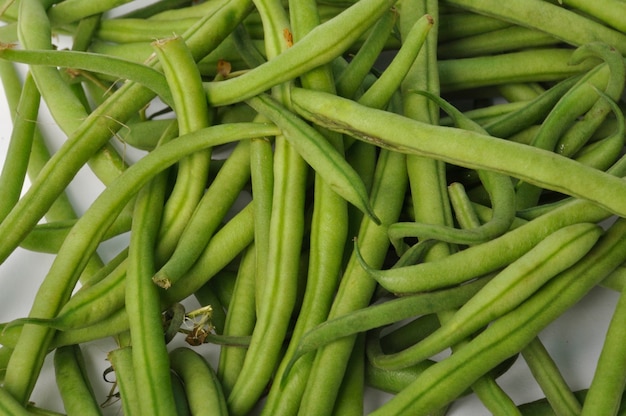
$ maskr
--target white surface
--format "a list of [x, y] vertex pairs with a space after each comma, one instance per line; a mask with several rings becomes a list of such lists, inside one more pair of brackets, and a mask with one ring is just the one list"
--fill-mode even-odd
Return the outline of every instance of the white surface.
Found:
[[[618, 295], [610, 290], [596, 288], [582, 302], [546, 329], [541, 335], [542, 340], [555, 359], [572, 389], [576, 390], [588, 387], [616, 299]], [[53, 259], [51, 255], [40, 254], [17, 249], [5, 263], [0, 265], [0, 322], [27, 315], [37, 288], [47, 272]], [[534, 400], [543, 396], [520, 358], [509, 372], [499, 379], [500, 384], [517, 404]], [[103, 402], [111, 386], [102, 380], [101, 373], [108, 366], [105, 360], [106, 352], [115, 347], [111, 340], [84, 344], [83, 349], [89, 363], [93, 366], [92, 381], [100, 398]], [[101, 184], [85, 169], [70, 187], [70, 196], [82, 213], [101, 189]], [[51, 363], [48, 359], [32, 399], [40, 406], [59, 411], [63, 411], [52, 377]], [[454, 405], [449, 414], [455, 416], [489, 415], [486, 410], [475, 397], [470, 396], [460, 400]], [[3, 97], [0, 101], [0, 165], [4, 160], [11, 130], [9, 112]], [[387, 395], [368, 389], [367, 408], [371, 410], [387, 399]], [[43, 114], [40, 123], [57, 144], [64, 138], [53, 130], [53, 123]], [[107, 259], [119, 248], [113, 242], [101, 252]], [[205, 346], [205, 353], [213, 362], [217, 357], [216, 348]], [[120, 414], [119, 404], [105, 409], [105, 414], [114, 415]], [[0, 85], [0, 96], [4, 96]]]

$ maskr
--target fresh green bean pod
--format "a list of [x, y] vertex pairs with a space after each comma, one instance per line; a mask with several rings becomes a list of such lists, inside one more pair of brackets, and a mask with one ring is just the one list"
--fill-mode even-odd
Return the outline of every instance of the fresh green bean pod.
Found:
[[33, 66], [59, 67], [84, 70], [107, 75], [115, 79], [132, 80], [148, 88], [161, 97], [168, 104], [172, 104], [172, 97], [164, 77], [162, 73], [151, 67], [128, 60], [111, 56], [88, 52], [60, 50], [49, 51], [43, 50], [20, 50], [12, 48], [0, 48], [0, 58]]
[[496, 0], [482, 0], [478, 1], [464, 0], [445, 0], [445, 3], [478, 13], [487, 15], [519, 25], [542, 31], [575, 46], [579, 46], [593, 41], [602, 40], [618, 49], [622, 53], [626, 53], [626, 35], [601, 24], [594, 20], [552, 3], [539, 0], [524, 1], [520, 0], [506, 2], [506, 7]]
[[164, 174], [159, 174], [140, 190], [136, 202], [130, 240], [126, 278], [125, 306], [128, 316], [132, 349], [133, 367], [136, 379], [136, 390], [142, 412], [154, 415], [171, 415], [177, 412], [172, 390], [170, 368], [163, 330], [160, 301], [158, 289], [151, 281], [155, 266], [155, 246], [161, 219], [161, 211], [165, 195], [166, 178]]
[[[430, 411], [437, 409], [459, 396], [468, 385], [499, 363], [518, 352], [533, 339], [539, 331], [579, 300], [593, 287], [624, 260], [623, 247], [626, 241], [622, 238], [626, 222], [618, 220], [585, 258], [553, 279], [528, 301], [496, 321], [456, 353], [429, 368], [408, 387], [371, 414], [376, 415], [402, 414], [407, 411], [425, 415]], [[435, 387], [445, 379], [445, 389]]]
[[27, 75], [22, 91], [18, 106], [14, 112], [13, 125], [10, 142], [0, 176], [0, 193], [3, 197], [0, 203], [0, 222], [3, 220], [20, 198], [21, 191], [27, 174], [30, 151], [32, 147], [33, 138], [35, 133], [36, 125], [32, 120], [36, 120], [39, 108], [40, 95], [32, 76]]
[[4, 414], [12, 416], [29, 416], [32, 414], [23, 406], [4, 388], [0, 388], [0, 409]]
[[94, 396], [93, 390], [89, 382], [82, 353], [78, 345], [56, 348], [54, 355], [55, 379], [60, 391], [66, 413], [69, 415], [102, 415], [101, 409]]
[[623, 345], [623, 340], [626, 335], [621, 324], [626, 308], [626, 300], [622, 291], [610, 322], [601, 352], [597, 362], [596, 369], [583, 405], [581, 415], [603, 414], [612, 415], [618, 414], [621, 406], [621, 400], [626, 382], [626, 366], [620, 346]]
[[552, 407], [557, 414], [580, 414], [582, 406], [573, 393], [552, 358], [539, 338], [535, 337], [521, 352], [523, 357]]
[[441, 13], [440, 18], [439, 29], [440, 33], [438, 37], [439, 42], [446, 42], [457, 39], [461, 39], [472, 36], [512, 26], [512, 24], [503, 20], [483, 15], [456, 10], [454, 13]]
[[244, 186], [248, 183], [250, 175], [250, 140], [245, 140], [238, 143], [236, 148], [230, 155], [212, 183], [202, 194], [187, 222], [182, 224], [184, 228], [180, 234], [171, 254], [168, 259], [168, 244], [161, 239], [158, 244], [157, 252], [161, 259], [167, 259], [164, 265], [153, 275], [153, 281], [158, 285], [166, 289], [184, 277], [185, 273], [190, 269], [201, 254], [227, 213], [231, 209]]
[[469, 336], [493, 320], [517, 307], [554, 276], [577, 262], [590, 250], [602, 233], [602, 229], [597, 224], [581, 223], [565, 227], [551, 234], [501, 272], [474, 297], [465, 304], [434, 333], [422, 341], [402, 352], [378, 358], [373, 364], [392, 369], [418, 362], [437, 353]]
[[509, 52], [524, 49], [545, 47], [558, 45], [560, 40], [552, 36], [542, 32], [518, 26], [512, 26], [472, 36], [462, 38], [449, 42], [443, 43], [438, 46], [438, 53], [441, 59], [454, 59]]
[[[256, 263], [254, 246], [252, 246], [245, 250], [237, 275], [232, 299], [226, 317], [224, 335], [235, 336], [248, 336], [252, 334], [256, 316], [255, 311], [255, 269]], [[240, 372], [246, 352], [243, 348], [232, 346], [224, 346], [220, 351], [219, 364], [217, 370], [217, 374], [225, 394], [229, 394]]]
[[[618, 215], [626, 215], [626, 189], [624, 201], [617, 201], [615, 191], [626, 186], [622, 180], [611, 175], [579, 164], [571, 160], [546, 151], [502, 140], [473, 132], [426, 124], [398, 115], [364, 107], [342, 98], [319, 92], [293, 88], [292, 99], [296, 111], [306, 118], [323, 126], [352, 135], [357, 138], [374, 144], [410, 154], [426, 155], [450, 163], [470, 168], [492, 170], [510, 175], [545, 188], [593, 201]], [[530, 159], [535, 167], [528, 173], [527, 164]], [[560, 180], [562, 172], [568, 172], [567, 180]], [[435, 138], [446, 136], [446, 141], [440, 141]], [[404, 133], [396, 135], [399, 130]]]
[[274, 100], [267, 96], [257, 96], [248, 101], [250, 105], [277, 125], [289, 141], [309, 164], [329, 185], [333, 190], [367, 214], [376, 222], [379, 221], [370, 204], [365, 186], [360, 177], [330, 143], [318, 132], [305, 123]]
[[263, 64], [238, 77], [224, 81], [204, 83], [205, 89], [210, 104], [217, 106], [229, 104], [250, 98], [280, 83], [291, 80], [312, 69], [329, 62], [341, 54], [359, 38], [367, 28], [377, 20], [392, 5], [386, 0], [366, 0], [354, 4], [343, 12], [326, 22], [321, 24], [284, 52]]
[[48, 13], [52, 26], [59, 26], [74, 22], [90, 16], [102, 13], [110, 10], [118, 6], [128, 3], [133, 0], [111, 0], [103, 1], [96, 3], [84, 0], [66, 0], [59, 2], [49, 9]]
[[[181, 37], [175, 37], [154, 42], [153, 47], [161, 65], [173, 97], [173, 104], [177, 119], [179, 133], [183, 135], [207, 127], [212, 123], [213, 115], [208, 106], [202, 90], [202, 79], [198, 68], [189, 49]], [[176, 181], [165, 205], [163, 211], [163, 216], [159, 240], [158, 256], [164, 259], [170, 256], [172, 251], [203, 195], [205, 190], [211, 155], [211, 149], [205, 149], [181, 160], [178, 165]]]
[[403, 297], [370, 306], [327, 320], [304, 334], [286, 370], [282, 382], [287, 377], [291, 368], [299, 358], [308, 353], [342, 338], [372, 329], [391, 324], [423, 314], [438, 312], [461, 306], [483, 287], [491, 279], [480, 279], [474, 282], [458, 287]]
[[[307, 384], [300, 407], [300, 412], [314, 414], [324, 413], [332, 407], [355, 340], [355, 336], [349, 336], [328, 345], [318, 350], [311, 371], [308, 375]], [[386, 215], [380, 219], [384, 223], [393, 221], [398, 217], [406, 186], [406, 169], [403, 155], [389, 152], [382, 152], [378, 160], [376, 175], [371, 193], [374, 209]], [[361, 308], [368, 304], [375, 289], [375, 285], [363, 279], [362, 271], [358, 267], [353, 253], [347, 266], [328, 318], [334, 318]], [[384, 227], [377, 226], [366, 217], [362, 221], [358, 239], [363, 243], [363, 251], [369, 260], [381, 264], [389, 242]]]
[[111, 351], [106, 355], [115, 373], [116, 379], [116, 383], [121, 401], [123, 410], [125, 415], [133, 416], [141, 414], [140, 407], [140, 403], [137, 395], [136, 380], [133, 368], [132, 347], [126, 346]]
[[594, 63], [585, 62], [575, 65], [569, 63], [573, 50], [558, 48], [540, 48], [542, 49], [513, 52], [496, 55], [444, 60], [438, 62], [439, 73], [442, 92], [454, 92], [488, 86], [506, 85], [515, 82], [537, 82], [558, 81], [581, 73], [593, 67]]
[[338, 95], [350, 98], [354, 96], [365, 79], [384, 47], [388, 36], [397, 20], [397, 12], [393, 11], [383, 14], [379, 21], [375, 25], [362, 46], [354, 56], [346, 67], [336, 79], [336, 88]]
[[220, 384], [214, 371], [202, 356], [187, 347], [179, 347], [169, 353], [171, 366], [175, 373], [182, 379], [187, 397], [191, 413], [194, 415], [227, 415], [228, 411], [225, 398]]

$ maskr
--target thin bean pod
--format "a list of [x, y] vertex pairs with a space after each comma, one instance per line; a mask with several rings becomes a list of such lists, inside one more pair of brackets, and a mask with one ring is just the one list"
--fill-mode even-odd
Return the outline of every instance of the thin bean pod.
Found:
[[228, 411], [225, 398], [220, 384], [214, 371], [201, 355], [186, 347], [179, 347], [169, 353], [171, 366], [175, 373], [182, 379], [187, 397], [191, 413], [194, 415], [227, 415]]
[[309, 164], [326, 182], [333, 190], [367, 214], [376, 222], [380, 222], [370, 204], [365, 185], [359, 176], [330, 143], [322, 135], [284, 108], [274, 100], [266, 96], [258, 96], [247, 101], [250, 105], [277, 125], [282, 130], [283, 134]]
[[419, 315], [442, 311], [461, 306], [476, 293], [487, 284], [490, 279], [480, 279], [471, 283], [453, 288], [403, 297], [370, 306], [327, 320], [304, 334], [294, 354], [282, 380], [284, 381], [294, 363], [302, 356], [341, 338], [393, 323]]
[[162, 98], [165, 103], [172, 104], [172, 98], [163, 74], [154, 68], [125, 59], [89, 52], [56, 50], [52, 51], [38, 50], [20, 50], [9, 47], [1, 47], [0, 52], [0, 58], [15, 62], [27, 64], [34, 66], [59, 67], [84, 70], [110, 76], [116, 79], [131, 80], [140, 84], [151, 90]]
[[482, 0], [478, 1], [462, 0], [446, 0], [445, 3], [478, 13], [487, 15], [517, 24], [542, 31], [573, 45], [578, 46], [601, 39], [607, 43], [615, 47], [622, 53], [626, 53], [626, 35], [603, 25], [598, 22], [554, 4], [539, 0], [524, 1], [520, 0], [507, 2], [506, 8], [495, 0]]
[[[213, 114], [208, 107], [203, 93], [201, 75], [190, 51], [181, 36], [153, 42], [153, 47], [161, 65], [173, 97], [174, 110], [177, 116], [179, 133], [183, 135], [209, 126], [213, 118]], [[178, 167], [176, 181], [163, 210], [163, 216], [157, 252], [159, 257], [164, 259], [169, 257], [185, 226], [191, 217], [204, 193], [210, 164], [211, 149], [207, 149], [180, 160]]]
[[140, 415], [140, 403], [137, 394], [135, 374], [133, 368], [132, 347], [127, 346], [113, 350], [108, 353], [107, 357], [115, 373], [116, 379], [115, 383], [118, 388], [124, 414], [131, 416]]
[[0, 177], [0, 192], [3, 196], [0, 206], [0, 221], [4, 219], [19, 199], [24, 180], [26, 176], [30, 151], [36, 126], [33, 121], [37, 118], [40, 96], [32, 77], [27, 75], [13, 122], [13, 128], [10, 143]]
[[393, 4], [386, 0], [367, 0], [356, 3], [335, 17], [318, 26], [290, 48], [267, 62], [240, 76], [226, 81], [205, 83], [205, 89], [210, 104], [217, 106], [229, 104], [250, 98], [280, 83], [291, 80], [314, 68], [327, 63], [341, 54], [356, 40], [363, 34], [364, 30], [376, 21]]
[[494, 320], [518, 306], [554, 276], [580, 260], [591, 248], [600, 236], [602, 231], [596, 224], [582, 223], [562, 228], [551, 234], [497, 275], [481, 292], [466, 303], [434, 333], [422, 341], [402, 352], [381, 357], [373, 363], [379, 366], [394, 369], [402, 365], [413, 364], [431, 356], [460, 341]]
[[621, 324], [626, 309], [626, 300], [622, 291], [610, 322], [593, 378], [590, 385], [588, 393], [583, 404], [581, 415], [603, 414], [612, 415], [618, 414], [621, 404], [621, 400], [626, 382], [626, 364], [620, 347], [626, 335]]
[[[394, 150], [412, 154], [425, 155], [465, 167], [498, 171], [555, 191], [590, 200], [619, 215], [626, 215], [626, 188], [624, 201], [618, 201], [614, 191], [626, 186], [622, 180], [613, 176], [579, 164], [571, 160], [546, 151], [498, 139], [474, 132], [457, 130], [418, 122], [402, 116], [364, 107], [339, 97], [317, 92], [294, 88], [291, 92], [295, 110], [307, 119], [326, 127], [352, 135], [357, 138], [381, 146], [387, 146]], [[528, 172], [527, 163], [532, 158], [535, 167], [532, 172]], [[567, 180], [560, 181], [563, 172], [568, 172]], [[435, 138], [444, 136], [446, 140], [440, 141]], [[402, 135], [397, 135], [396, 131], [403, 131]]]
[[[425, 414], [442, 406], [460, 395], [467, 386], [498, 363], [514, 354], [535, 337], [538, 332], [586, 294], [597, 282], [601, 280], [624, 260], [623, 247], [626, 242], [622, 237], [626, 222], [618, 220], [585, 258], [553, 279], [533, 297], [516, 309], [496, 321], [459, 351], [429, 368], [408, 387], [374, 412], [373, 415], [401, 414], [407, 410], [415, 414]], [[446, 378], [445, 389], [439, 389], [435, 387], [442, 379]]]
[[135, 385], [142, 412], [154, 415], [173, 415], [176, 409], [172, 388], [169, 362], [162, 325], [161, 308], [158, 289], [151, 281], [155, 266], [154, 249], [160, 225], [162, 207], [165, 195], [166, 176], [159, 174], [139, 191], [135, 207], [133, 223], [131, 231], [126, 280], [125, 306], [128, 316], [132, 351], [133, 367], [136, 379]]
[[168, 260], [153, 276], [153, 281], [158, 285], [166, 289], [184, 277], [185, 273], [191, 268], [206, 246], [245, 185], [249, 181], [250, 169], [250, 140], [245, 140], [238, 143], [235, 149], [228, 158], [211, 185], [203, 193], [187, 222], [182, 224], [184, 228], [181, 233], [170, 257], [168, 258], [168, 245], [163, 240], [159, 241], [157, 252], [161, 257]]
[[580, 402], [576, 398], [543, 344], [539, 338], [535, 337], [521, 352], [533, 375], [537, 381], [545, 395], [548, 401], [557, 414], [580, 414], [582, 406]]
[[59, 348], [55, 350], [54, 359], [56, 382], [58, 386], [62, 397], [65, 410], [68, 415], [102, 415], [101, 409], [95, 399], [93, 390], [89, 382], [86, 372], [84, 360], [82, 353], [78, 345]]

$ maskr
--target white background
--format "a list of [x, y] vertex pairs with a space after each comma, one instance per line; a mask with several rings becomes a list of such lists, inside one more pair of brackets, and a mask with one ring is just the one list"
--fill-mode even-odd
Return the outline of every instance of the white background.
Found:
[[[607, 289], [597, 288], [584, 298], [580, 303], [547, 328], [541, 335], [541, 339], [555, 359], [566, 379], [574, 390], [587, 388], [592, 377], [596, 362], [617, 297], [616, 293]], [[0, 265], [0, 323], [27, 315], [38, 286], [46, 274], [54, 256], [17, 249], [6, 262]], [[543, 396], [524, 363], [521, 357], [498, 382], [517, 404], [534, 400]], [[105, 359], [106, 353], [116, 347], [112, 341], [106, 340], [83, 345], [83, 350], [92, 369], [92, 380], [100, 401], [104, 400], [111, 386], [102, 381], [101, 373], [108, 365]], [[103, 187], [87, 169], [83, 169], [67, 191], [79, 212], [84, 212]], [[43, 373], [32, 398], [37, 405], [59, 411], [63, 410], [52, 376], [51, 360], [48, 359]], [[4, 161], [11, 134], [11, 123], [9, 111], [0, 85], [0, 166]], [[454, 416], [465, 415], [488, 415], [489, 413], [476, 398], [470, 396], [460, 400], [454, 405], [449, 414]], [[44, 108], [39, 120], [40, 126], [46, 133], [53, 149], [58, 147], [64, 138], [55, 127]], [[100, 254], [106, 259], [110, 258], [125, 244], [125, 236], [101, 247]], [[389, 396], [372, 390], [368, 390], [366, 408], [370, 410], [380, 405]], [[217, 348], [204, 345], [203, 352], [213, 363], [217, 358]], [[121, 413], [118, 404], [105, 409], [105, 414], [116, 415]]]

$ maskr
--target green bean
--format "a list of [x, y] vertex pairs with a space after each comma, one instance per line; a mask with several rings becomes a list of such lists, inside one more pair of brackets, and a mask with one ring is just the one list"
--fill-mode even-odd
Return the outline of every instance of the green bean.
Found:
[[529, 103], [521, 109], [513, 112], [491, 122], [483, 126], [490, 134], [496, 137], [507, 138], [540, 121], [545, 117], [555, 104], [578, 80], [582, 76], [578, 75], [564, 79]]
[[507, 3], [507, 7], [503, 7], [495, 0], [470, 1], [466, 0], [446, 0], [445, 3], [478, 13], [487, 15], [517, 24], [545, 32], [572, 45], [578, 46], [601, 39], [618, 49], [622, 53], [626, 52], [624, 48], [626, 40], [626, 35], [605, 26], [600, 23], [559, 6], [541, 0], [523, 1], [516, 0]]
[[19, 199], [27, 171], [30, 151], [36, 126], [32, 120], [36, 120], [39, 108], [40, 96], [32, 77], [28, 75], [24, 83], [19, 103], [16, 109], [10, 143], [0, 177], [0, 193], [3, 197], [0, 203], [0, 222], [4, 219]]
[[162, 325], [161, 308], [158, 289], [151, 281], [155, 266], [154, 249], [161, 219], [161, 210], [165, 195], [166, 177], [161, 173], [140, 190], [136, 201], [130, 241], [126, 279], [125, 306], [128, 316], [132, 349], [133, 367], [135, 374], [137, 395], [141, 405], [141, 411], [151, 414], [171, 415], [176, 411], [171, 382], [169, 362]]
[[172, 368], [177, 375], [182, 379], [185, 389], [191, 413], [195, 415], [224, 415], [228, 414], [225, 398], [220, 384], [214, 371], [201, 355], [190, 349], [185, 347], [179, 347], [170, 352], [170, 359]]
[[393, 11], [385, 13], [375, 25], [362, 46], [336, 80], [336, 87], [338, 95], [350, 98], [354, 96], [366, 77], [384, 47], [385, 42], [397, 19], [397, 12]]
[[[579, 164], [571, 160], [546, 151], [468, 131], [462, 131], [418, 122], [402, 116], [364, 107], [344, 99], [319, 92], [294, 88], [291, 92], [295, 110], [307, 119], [332, 129], [350, 134], [357, 138], [377, 145], [412, 154], [425, 155], [465, 167], [498, 171], [551, 190], [590, 200], [619, 215], [626, 214], [625, 201], [617, 201], [614, 191], [625, 185], [622, 180], [613, 176]], [[536, 167], [532, 172], [527, 172], [526, 161], [532, 159]], [[559, 176], [568, 171], [567, 181], [560, 181]], [[446, 136], [445, 146], [436, 138]], [[396, 135], [396, 131], [404, 131], [401, 136]], [[472, 141], [472, 146], [465, 145], [467, 141]]]
[[[478, 175], [488, 192], [493, 210], [491, 219], [481, 226], [470, 229], [461, 230], [446, 226], [418, 222], [408, 223], [398, 223], [390, 225], [388, 232], [391, 240], [397, 251], [402, 251], [401, 239], [408, 236], [412, 236], [425, 239], [432, 238], [452, 243], [465, 244], [477, 244], [502, 234], [509, 229], [515, 215], [515, 197], [513, 185], [509, 177], [494, 172], [479, 170]], [[450, 114], [460, 128], [485, 133], [482, 128], [470, 120], [465, 118], [463, 114], [441, 99], [427, 92], [418, 92], [438, 104], [446, 112]]]
[[626, 27], [621, 19], [617, 18], [624, 10], [624, 5], [622, 2], [614, 0], [608, 0], [591, 4], [580, 0], [563, 0], [562, 3], [580, 10], [598, 19], [612, 27], [622, 32], [626, 32]]
[[241, 76], [221, 82], [210, 82], [204, 84], [209, 103], [215, 106], [229, 104], [247, 99], [260, 93], [275, 85], [291, 80], [312, 69], [329, 62], [342, 53], [373, 23], [392, 5], [388, 1], [374, 0], [367, 0], [355, 4], [330, 20], [318, 26], [290, 48], [274, 58]]
[[[121, 124], [153, 98], [154, 94], [140, 85], [132, 83], [126, 83], [101, 105], [96, 109], [81, 123], [80, 127], [60, 149], [46, 166], [27, 192], [0, 226], [2, 234], [11, 238], [3, 238], [0, 244], [0, 259], [5, 259], [18, 244], [20, 240], [37, 222], [86, 160], [109, 139], [111, 134], [121, 128]], [[204, 17], [184, 35], [195, 59], [200, 59], [219, 44], [229, 27], [236, 24], [247, 12], [250, 2], [246, 0], [239, 0], [225, 5], [214, 14]], [[205, 33], [221, 34], [217, 36], [205, 36]], [[61, 165], [63, 169], [56, 169]]]
[[[174, 100], [174, 109], [177, 116], [179, 131], [181, 135], [205, 128], [211, 124], [213, 116], [206, 103], [202, 89], [201, 76], [192, 55], [182, 38], [176, 37], [153, 42], [153, 47], [161, 64]], [[211, 150], [207, 149], [180, 160], [175, 183], [163, 210], [162, 228], [159, 237], [158, 257], [168, 258], [176, 242], [182, 233], [185, 225], [192, 215], [204, 193], [210, 162]], [[162, 247], [170, 247], [170, 250], [163, 250]]]
[[[187, 138], [198, 137], [200, 143], [193, 144], [196, 140], [174, 141], [161, 146], [127, 170], [116, 182], [116, 186], [109, 187], [99, 198], [100, 203], [94, 203], [90, 209], [92, 214], [81, 217], [64, 243], [55, 262], [48, 275], [47, 283], [42, 284], [39, 294], [41, 300], [34, 303], [30, 316], [40, 318], [49, 318], [55, 315], [67, 300], [75, 284], [75, 280], [84, 266], [84, 261], [77, 260], [93, 252], [102, 234], [111, 223], [111, 217], [102, 215], [102, 208], [112, 214], [121, 209], [141, 184], [145, 183], [151, 176], [172, 164], [181, 157], [208, 146], [242, 138], [243, 129], [230, 127], [231, 133], [237, 136], [228, 138], [221, 135], [219, 131], [229, 130], [229, 126], [220, 125], [201, 130]], [[32, 337], [44, 336], [49, 341], [30, 344], [31, 348], [24, 348], [20, 350], [25, 356], [34, 353], [38, 356], [45, 353], [43, 346], [49, 342], [52, 331], [44, 328], [26, 325], [22, 334], [29, 332]], [[256, 123], [249, 132], [254, 136], [265, 133], [276, 133], [275, 128], [259, 129]], [[16, 374], [10, 377], [18, 376], [18, 380], [29, 374], [26, 378], [34, 377], [36, 371], [24, 373], [22, 368], [20, 377]], [[41, 364], [38, 360], [27, 360], [36, 367]], [[211, 135], [209, 131], [216, 131], [218, 136]], [[7, 376], [13, 371], [9, 365]], [[12, 359], [21, 360], [14, 355]], [[28, 340], [25, 335], [21, 339]], [[50, 290], [45, 286], [51, 285]], [[75, 234], [81, 238], [74, 238]], [[91, 217], [97, 217], [96, 221]]]
[[[455, 398], [476, 379], [500, 362], [514, 354], [535, 337], [540, 330], [580, 299], [598, 282], [622, 262], [624, 258], [621, 252], [625, 241], [621, 236], [626, 225], [624, 221], [618, 220], [585, 258], [553, 279], [528, 301], [496, 321], [456, 353], [429, 368], [409, 386], [371, 414], [400, 414], [405, 411], [410, 411], [415, 414], [427, 414], [431, 410], [437, 409]], [[445, 390], [436, 387], [444, 377], [445, 381]]]
[[318, 325], [303, 335], [297, 349], [294, 354], [282, 380], [284, 381], [294, 363], [305, 354], [315, 350], [339, 339], [365, 331], [394, 323], [418, 315], [437, 312], [461, 306], [484, 286], [491, 279], [480, 279], [471, 283], [453, 288], [430, 292], [398, 298], [350, 312], [328, 320]]
[[[237, 276], [232, 300], [226, 316], [224, 335], [242, 336], [251, 335], [255, 320], [255, 264], [255, 250], [252, 245], [244, 253]], [[225, 393], [229, 394], [240, 371], [246, 351], [241, 348], [227, 346], [221, 349], [217, 373]]]
[[[322, 413], [331, 407], [354, 342], [354, 337], [347, 337], [326, 346], [318, 351], [308, 379], [301, 405], [301, 412]], [[393, 222], [398, 217], [406, 186], [406, 170], [403, 155], [386, 151], [381, 153], [377, 166], [376, 176], [371, 193], [374, 209], [384, 215], [381, 219], [382, 223]], [[334, 318], [361, 308], [368, 304], [376, 286], [363, 277], [353, 253], [346, 268], [328, 318]], [[372, 223], [368, 218], [363, 218], [359, 232], [359, 239], [364, 256], [371, 262], [382, 264], [385, 248], [389, 244], [385, 229]]]
[[165, 103], [172, 104], [172, 98], [163, 74], [155, 69], [148, 66], [130, 61], [125, 59], [88, 52], [56, 50], [52, 51], [38, 50], [20, 50], [4, 46], [0, 51], [0, 58], [15, 62], [23, 63], [35, 66], [59, 67], [83, 70], [111, 76], [117, 79], [131, 80], [143, 85], [153, 91], [162, 98]]
[[486, 56], [444, 60], [438, 62], [439, 74], [441, 81], [441, 91], [446, 92], [451, 92], [487, 86], [495, 86], [507, 84], [514, 82], [531, 82], [558, 81], [585, 71], [594, 65], [586, 61], [573, 66], [569, 62], [572, 51], [567, 49], [559, 48], [543, 48], [534, 50], [505, 53], [492, 56]]
[[520, 351], [538, 383], [546, 396], [548, 401], [557, 414], [580, 414], [581, 409], [581, 405], [573, 394], [550, 355], [538, 337], [536, 337]]
[[364, 381], [365, 365], [365, 334], [359, 334], [347, 365], [346, 371], [339, 390], [337, 394], [337, 398], [332, 411], [333, 415], [359, 416], [364, 414], [364, 405], [365, 385]]
[[[62, 78], [57, 68], [38, 66], [31, 66], [30, 70], [37, 84], [43, 98], [49, 107], [52, 117], [66, 134], [70, 134], [76, 130], [81, 120], [87, 116], [84, 106]], [[50, 21], [42, 4], [37, 1], [28, 0], [20, 3], [19, 9], [18, 32], [20, 42], [25, 49], [40, 49], [49, 50], [53, 49], [51, 42], [51, 34]]]
[[4, 414], [14, 416], [28, 416], [32, 414], [23, 406], [4, 388], [0, 388], [0, 409]]
[[[96, 34], [96, 38], [102, 41], [117, 43], [152, 42], [157, 38], [165, 38], [170, 37], [174, 34], [181, 34], [197, 23], [200, 19], [197, 17], [190, 17], [170, 20], [160, 19], [157, 24], [151, 19], [130, 18], [108, 19], [103, 20]], [[215, 2], [211, 5], [215, 6]], [[223, 1], [220, 5], [222, 7]]]
[[598, 99], [584, 116], [582, 120], [577, 121], [560, 139], [556, 147], [560, 153], [571, 156], [589, 140], [595, 130], [602, 124], [606, 117], [611, 111], [611, 107], [610, 102], [619, 100], [624, 87], [624, 79], [626, 76], [626, 70], [622, 56], [613, 49], [607, 45], [602, 43], [593, 43], [580, 48], [576, 52], [576, 59], [583, 59], [596, 56], [603, 58], [609, 67], [611, 74], [604, 93], [609, 99]]
[[369, 215], [375, 222], [379, 221], [370, 204], [365, 186], [359, 176], [323, 136], [289, 112], [278, 103], [266, 96], [257, 96], [248, 101], [250, 105], [277, 125], [291, 144], [334, 191]]
[[498, 87], [498, 91], [505, 100], [514, 102], [521, 101], [532, 100], [543, 94], [546, 90], [538, 83], [511, 83], [513, 84], [502, 85]]
[[64, 0], [50, 8], [48, 14], [53, 25], [62, 25], [76, 21], [84, 18], [93, 15], [108, 11], [113, 8], [126, 3], [128, 3], [132, 0], [113, 0], [95, 3], [83, 0]]
[[163, 312], [164, 336], [166, 344], [170, 343], [179, 331], [185, 320], [185, 309], [183, 305], [179, 303], [175, 303], [169, 308]]
[[176, 374], [172, 374], [171, 381], [172, 379], [172, 386], [174, 398], [175, 399], [177, 416], [191, 416], [191, 414], [187, 400], [182, 380]]
[[626, 384], [626, 366], [620, 346], [625, 335], [620, 323], [626, 307], [626, 302], [622, 291], [610, 322], [593, 378], [583, 405], [581, 415], [598, 414], [616, 415], [619, 411], [624, 388]]
[[73, 346], [62, 347], [55, 350], [54, 359], [56, 382], [59, 388], [63, 402], [65, 410], [68, 415], [102, 415], [101, 409], [95, 399], [93, 390], [88, 380], [84, 360], [79, 345]]
[[111, 351], [106, 355], [115, 373], [116, 377], [115, 383], [118, 388], [124, 414], [132, 416], [141, 414], [141, 404], [137, 395], [137, 391], [135, 374], [133, 367], [132, 347], [126, 346]]
[[189, 6], [191, 2], [190, 0], [159, 0], [159, 1], [146, 5], [143, 7], [135, 9], [119, 17], [122, 18], [146, 18], [153, 17], [158, 14], [169, 10], [183, 8]]
[[437, 40], [444, 42], [456, 39], [461, 39], [466, 37], [496, 30], [512, 26], [509, 22], [487, 16], [464, 12], [456, 10], [454, 13], [441, 13], [440, 18], [440, 33]]
[[369, 97], [376, 97], [375, 100], [382, 100], [387, 101], [391, 99], [391, 95], [400, 85], [402, 81], [411, 69], [426, 40], [429, 33], [434, 24], [434, 20], [432, 16], [425, 14], [421, 18], [417, 19], [405, 35], [402, 46], [398, 51], [393, 60], [381, 75], [363, 95], [359, 98], [359, 102], [364, 105], [369, 106], [374, 99]]
[[[173, 252], [168, 260], [153, 276], [153, 281], [158, 285], [166, 289], [183, 277], [200, 255], [208, 243], [229, 209], [233, 206], [238, 195], [249, 179], [249, 160], [250, 142], [246, 140], [239, 143], [224, 165], [195, 208], [193, 213], [181, 234]], [[163, 258], [167, 258], [165, 243], [160, 240], [158, 252]]]
[[394, 368], [400, 365], [412, 364], [437, 353], [463, 339], [498, 317], [508, 312], [523, 302], [547, 281], [558, 273], [570, 267], [588, 252], [601, 234], [601, 228], [594, 224], [582, 223], [565, 227], [552, 233], [529, 251], [502, 271], [480, 292], [479, 296], [474, 297], [464, 305], [439, 329], [425, 340], [402, 352], [380, 358], [374, 364]]
[[545, 33], [519, 26], [512, 26], [472, 36], [464, 37], [460, 39], [438, 45], [438, 52], [441, 59], [462, 58], [507, 52], [516, 50], [551, 46], [555, 46], [561, 41], [554, 37]]

